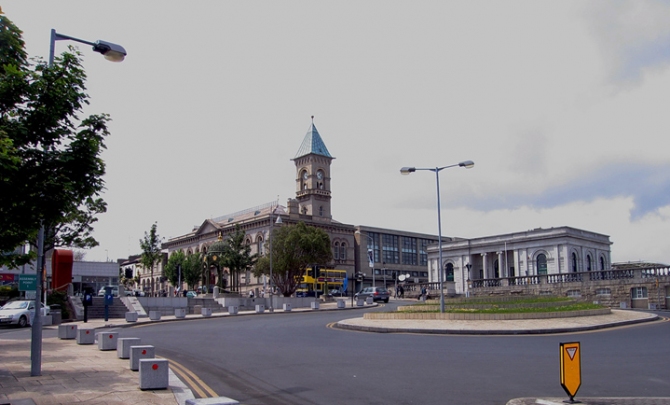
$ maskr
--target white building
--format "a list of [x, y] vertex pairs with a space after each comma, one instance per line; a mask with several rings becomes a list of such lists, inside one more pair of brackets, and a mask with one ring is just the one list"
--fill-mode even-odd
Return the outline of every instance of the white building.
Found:
[[[540, 228], [522, 232], [469, 239], [453, 238], [442, 243], [443, 281], [449, 283], [447, 287], [457, 294], [465, 294], [472, 282], [484, 283], [488, 286], [500, 285], [499, 280], [509, 278], [610, 269], [611, 263], [609, 236], [569, 227], [544, 229]], [[439, 282], [438, 272], [439, 254], [438, 244], [428, 247], [429, 282]]]

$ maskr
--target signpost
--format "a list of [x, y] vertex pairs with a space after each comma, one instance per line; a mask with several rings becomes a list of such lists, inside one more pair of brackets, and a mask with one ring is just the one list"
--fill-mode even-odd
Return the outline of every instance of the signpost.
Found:
[[32, 275], [20, 274], [19, 277], [19, 291], [36, 291], [37, 285], [37, 275]]
[[571, 342], [569, 343], [560, 343], [559, 346], [560, 368], [560, 379], [561, 385], [570, 398], [570, 399], [563, 402], [567, 403], [580, 403], [580, 401], [575, 401], [574, 397], [581, 385], [581, 351], [579, 342]]

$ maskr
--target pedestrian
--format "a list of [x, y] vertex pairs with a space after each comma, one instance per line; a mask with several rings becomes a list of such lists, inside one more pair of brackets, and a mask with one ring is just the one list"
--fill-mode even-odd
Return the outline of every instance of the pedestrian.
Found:
[[400, 290], [400, 298], [404, 298], [404, 287], [401, 285], [399, 286]]
[[421, 289], [420, 299], [423, 299], [424, 302], [426, 298], [426, 295], [427, 291], [425, 286], [422, 286]]
[[400, 292], [401, 286], [397, 286], [396, 289], [395, 294], [395, 298], [399, 298], [400, 296]]

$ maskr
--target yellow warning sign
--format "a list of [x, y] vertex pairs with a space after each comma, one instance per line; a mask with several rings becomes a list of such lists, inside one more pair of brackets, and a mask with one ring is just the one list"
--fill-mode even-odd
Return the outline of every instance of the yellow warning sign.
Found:
[[560, 343], [560, 377], [561, 385], [566, 392], [570, 397], [570, 401], [573, 401], [573, 399], [581, 385], [581, 357], [580, 342], [571, 342], [569, 343]]

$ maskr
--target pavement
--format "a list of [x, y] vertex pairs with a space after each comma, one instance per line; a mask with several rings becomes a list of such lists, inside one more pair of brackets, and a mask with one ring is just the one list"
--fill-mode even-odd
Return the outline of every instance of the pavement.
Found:
[[[8, 334], [0, 335], [0, 405], [133, 404], [185, 405], [187, 400], [194, 400], [194, 395], [170, 369], [169, 376], [169, 387], [164, 390], [139, 390], [139, 373], [130, 369], [128, 360], [117, 359], [116, 350], [100, 351], [96, 345], [78, 345], [75, 340], [62, 340], [56, 337], [58, 326], [45, 326], [43, 331], [41, 376], [31, 376], [31, 341], [25, 338], [18, 339], [6, 338]], [[558, 333], [599, 329], [655, 320], [657, 315], [636, 311], [613, 310], [611, 315], [571, 318], [501, 321], [367, 320], [361, 317], [354, 317], [338, 322], [334, 327], [372, 332], [476, 334], [491, 334]], [[76, 324], [78, 328], [102, 330], [129, 327], [140, 324], [204, 319], [202, 315], [188, 315], [183, 319], [178, 319], [173, 316], [163, 316], [156, 322], [143, 317], [134, 323], [129, 323], [122, 319], [93, 319], [86, 323], [79, 321], [67, 324]], [[587, 405], [670, 405], [670, 398], [583, 398], [576, 399]], [[520, 398], [509, 400], [507, 405], [562, 405], [566, 398]], [[337, 310], [337, 303], [321, 303], [320, 310]], [[226, 313], [213, 313], [211, 318], [233, 316]], [[255, 316], [254, 311], [240, 312], [238, 316]], [[294, 308], [291, 312], [311, 312], [311, 309]], [[348, 301], [346, 310], [354, 310], [361, 307], [352, 307]], [[274, 315], [283, 314], [283, 310], [275, 310]]]

